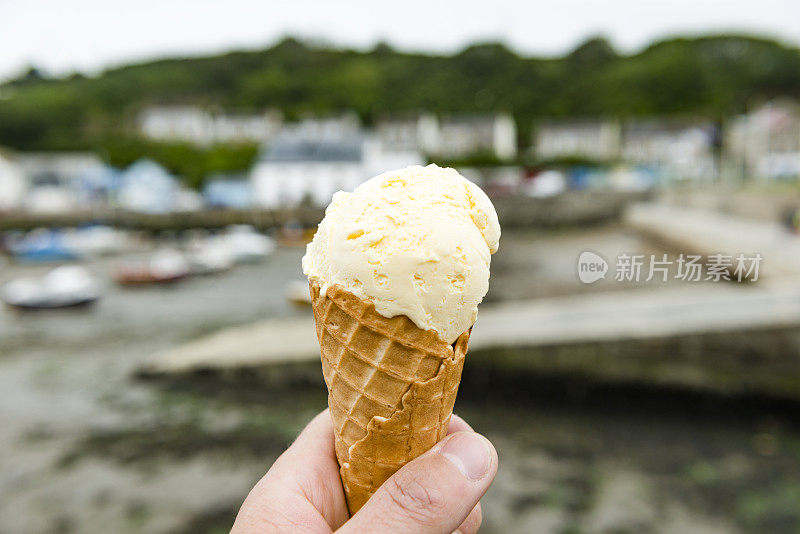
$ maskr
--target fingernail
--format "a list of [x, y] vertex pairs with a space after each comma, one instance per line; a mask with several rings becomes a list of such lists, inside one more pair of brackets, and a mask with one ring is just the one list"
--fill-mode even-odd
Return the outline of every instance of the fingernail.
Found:
[[471, 480], [480, 480], [487, 474], [490, 468], [492, 456], [487, 440], [476, 433], [458, 432], [447, 438], [443, 444], [440, 453], [448, 460], [466, 477]]

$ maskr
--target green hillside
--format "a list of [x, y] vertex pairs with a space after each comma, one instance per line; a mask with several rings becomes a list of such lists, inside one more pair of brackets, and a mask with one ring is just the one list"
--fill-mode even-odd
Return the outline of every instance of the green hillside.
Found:
[[367, 122], [382, 114], [429, 110], [442, 113], [481, 112], [500, 109], [512, 112], [518, 120], [521, 140], [527, 140], [533, 120], [543, 117], [680, 113], [696, 113], [716, 118], [746, 109], [750, 104], [778, 95], [800, 97], [800, 51], [770, 40], [741, 36], [715, 36], [663, 40], [633, 55], [619, 55], [604, 39], [591, 39], [564, 57], [552, 59], [522, 57], [500, 44], [478, 44], [450, 56], [402, 53], [382, 44], [367, 52], [317, 47], [288, 38], [266, 50], [235, 52], [215, 57], [168, 59], [110, 69], [95, 77], [42, 78], [36, 71], [0, 86], [0, 144], [20, 149], [90, 148], [117, 154], [116, 144], [133, 137], [132, 123], [137, 111], [149, 103], [201, 103], [232, 110], [280, 109], [290, 118], [307, 112], [325, 113], [354, 108]]

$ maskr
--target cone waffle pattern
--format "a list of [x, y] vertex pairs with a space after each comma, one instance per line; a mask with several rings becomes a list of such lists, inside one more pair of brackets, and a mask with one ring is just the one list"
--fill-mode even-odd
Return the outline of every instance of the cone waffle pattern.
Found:
[[310, 283], [310, 288], [324, 376], [329, 393], [328, 400], [336, 438], [336, 453], [350, 513], [354, 514], [387, 479], [401, 467], [429, 449], [446, 435], [456, 396], [470, 333], [463, 333], [451, 347], [432, 330], [422, 330], [405, 316], [386, 318], [376, 312], [373, 304], [335, 286], [330, 287], [324, 295], [315, 281]]

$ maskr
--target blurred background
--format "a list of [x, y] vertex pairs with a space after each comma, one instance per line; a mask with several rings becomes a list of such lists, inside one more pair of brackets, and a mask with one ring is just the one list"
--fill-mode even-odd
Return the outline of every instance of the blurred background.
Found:
[[[227, 533], [245, 494], [309, 419], [327, 405], [301, 258], [331, 196], [389, 168], [432, 162], [455, 167], [491, 195], [504, 229], [499, 252], [493, 257], [491, 286], [475, 327], [456, 410], [497, 445], [502, 466], [483, 506], [486, 533], [800, 533], [800, 93], [800, 5], [792, 0], [633, 2], [404, 2], [401, 8], [366, 2], [141, 1], [134, 5], [96, 0], [0, 2], [0, 388], [0, 533]], [[721, 277], [680, 278], [680, 258], [726, 256]], [[587, 251], [609, 264], [604, 279], [581, 283], [578, 258]], [[625, 255], [643, 255], [641, 277], [618, 276]], [[759, 267], [737, 281], [735, 257], [762, 257]], [[651, 260], [670, 268], [664, 277]]]

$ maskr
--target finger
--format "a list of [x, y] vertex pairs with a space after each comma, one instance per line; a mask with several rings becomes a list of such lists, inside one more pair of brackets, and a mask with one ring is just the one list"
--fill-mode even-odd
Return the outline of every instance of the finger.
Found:
[[453, 534], [476, 534], [479, 530], [482, 520], [482, 510], [479, 502], [463, 522]]
[[313, 418], [286, 452], [291, 456], [317, 457], [319, 456], [328, 457], [336, 461], [334, 446], [334, 432], [329, 410], [326, 409]]
[[339, 465], [335, 455], [333, 426], [328, 409], [315, 416], [294, 442], [275, 463], [265, 479], [273, 478], [278, 485], [289, 490], [296, 489], [325, 517], [328, 523], [337, 528], [347, 520], [345, 500], [339, 473]]
[[[328, 409], [326, 409], [312, 419], [291, 446], [276, 460], [269, 472], [276, 477], [281, 477], [285, 476], [292, 480], [317, 477], [331, 471], [338, 473], [339, 468], [335, 453], [334, 436], [334, 430]], [[299, 475], [307, 475], [305, 478]]]
[[495, 449], [486, 438], [473, 432], [458, 432], [447, 437], [429, 451], [403, 467], [388, 480], [353, 518], [344, 525], [340, 533], [387, 532], [402, 534], [450, 534], [463, 523], [488, 488], [496, 473], [498, 460]]
[[474, 432], [471, 426], [462, 418], [456, 414], [452, 414], [450, 422], [448, 429], [448, 435], [456, 432], [460, 432], [464, 431], [469, 432]]

